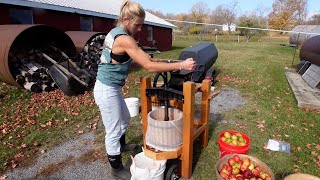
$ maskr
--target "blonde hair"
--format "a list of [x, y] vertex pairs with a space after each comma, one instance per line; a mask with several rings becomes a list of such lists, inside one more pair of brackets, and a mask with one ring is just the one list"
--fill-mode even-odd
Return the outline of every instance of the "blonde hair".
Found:
[[145, 18], [145, 11], [141, 5], [135, 2], [134, 2], [127, 0], [126, 1], [125, 0], [121, 6], [119, 17], [118, 21], [117, 22], [118, 27], [123, 21], [125, 16], [126, 17], [130, 19]]

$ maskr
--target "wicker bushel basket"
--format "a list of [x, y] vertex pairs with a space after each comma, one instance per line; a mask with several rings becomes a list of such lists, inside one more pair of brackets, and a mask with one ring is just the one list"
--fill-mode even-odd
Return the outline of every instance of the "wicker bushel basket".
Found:
[[292, 174], [288, 176], [285, 177], [284, 180], [320, 180], [320, 178], [312, 175], [301, 173], [295, 173], [297, 174]]
[[160, 107], [148, 113], [148, 123], [146, 135], [146, 145], [147, 145], [157, 150], [166, 151], [173, 151], [177, 150], [182, 143], [182, 130], [183, 112], [178, 109], [173, 108], [169, 108], [168, 111], [169, 121], [164, 121], [165, 117], [165, 111], [164, 107]]
[[241, 159], [245, 157], [251, 158], [250, 159], [251, 161], [254, 166], [259, 166], [261, 170], [261, 171], [266, 172], [270, 176], [272, 180], [275, 180], [274, 174], [273, 173], [269, 167], [263, 162], [257, 158], [256, 157], [242, 154], [229, 154], [218, 160], [217, 164], [216, 162], [215, 172], [216, 170], [217, 179], [220, 180], [224, 180], [223, 177], [221, 177], [219, 172], [222, 170], [224, 164], [228, 165], [228, 159], [233, 157], [234, 155], [238, 155]]

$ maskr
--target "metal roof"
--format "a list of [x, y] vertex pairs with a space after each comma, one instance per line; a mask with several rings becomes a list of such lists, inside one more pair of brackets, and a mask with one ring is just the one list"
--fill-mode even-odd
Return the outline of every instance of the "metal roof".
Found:
[[[121, 0], [0, 0], [0, 3], [24, 6], [38, 8], [47, 9], [66, 12], [75, 13], [93, 16], [114, 19], [118, 19], [119, 12], [122, 2]], [[146, 12], [145, 24], [163, 27], [170, 28], [176, 28], [176, 26], [148, 12]]]

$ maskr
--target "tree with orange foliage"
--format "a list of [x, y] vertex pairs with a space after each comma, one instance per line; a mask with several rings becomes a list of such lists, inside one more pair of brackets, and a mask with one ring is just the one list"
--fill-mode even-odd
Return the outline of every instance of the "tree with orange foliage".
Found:
[[307, 10], [307, 0], [275, 0], [275, 1], [272, 6], [273, 7], [273, 11], [269, 14], [269, 25], [272, 29], [285, 30], [291, 30], [293, 27], [302, 23], [306, 20]]

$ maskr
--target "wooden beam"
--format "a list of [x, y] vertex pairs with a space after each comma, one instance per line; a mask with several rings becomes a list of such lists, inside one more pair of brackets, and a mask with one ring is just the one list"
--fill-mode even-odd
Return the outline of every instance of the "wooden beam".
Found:
[[209, 120], [210, 104], [211, 85], [211, 81], [209, 80], [203, 80], [201, 89], [202, 93], [201, 112], [201, 121], [204, 125], [205, 127], [203, 132], [201, 133], [200, 138], [200, 142], [203, 147], [206, 147], [208, 143], [209, 124]]
[[194, 118], [194, 110], [195, 88], [195, 83], [193, 82], [185, 82], [183, 85], [184, 104], [183, 105], [183, 129], [182, 156], [182, 161], [181, 174], [182, 178], [187, 179], [191, 178], [192, 172], [193, 149], [193, 138], [194, 134], [193, 130]]
[[[148, 118], [148, 112], [152, 111], [151, 110], [151, 98], [146, 95], [146, 89], [151, 87], [151, 81], [150, 77], [144, 77], [140, 79], [141, 83], [140, 88], [141, 104], [141, 108], [142, 126], [143, 134], [144, 146], [147, 144], [145, 142], [146, 138], [146, 134], [148, 122], [147, 120]], [[146, 148], [146, 147], [143, 148], [147, 149]]]

